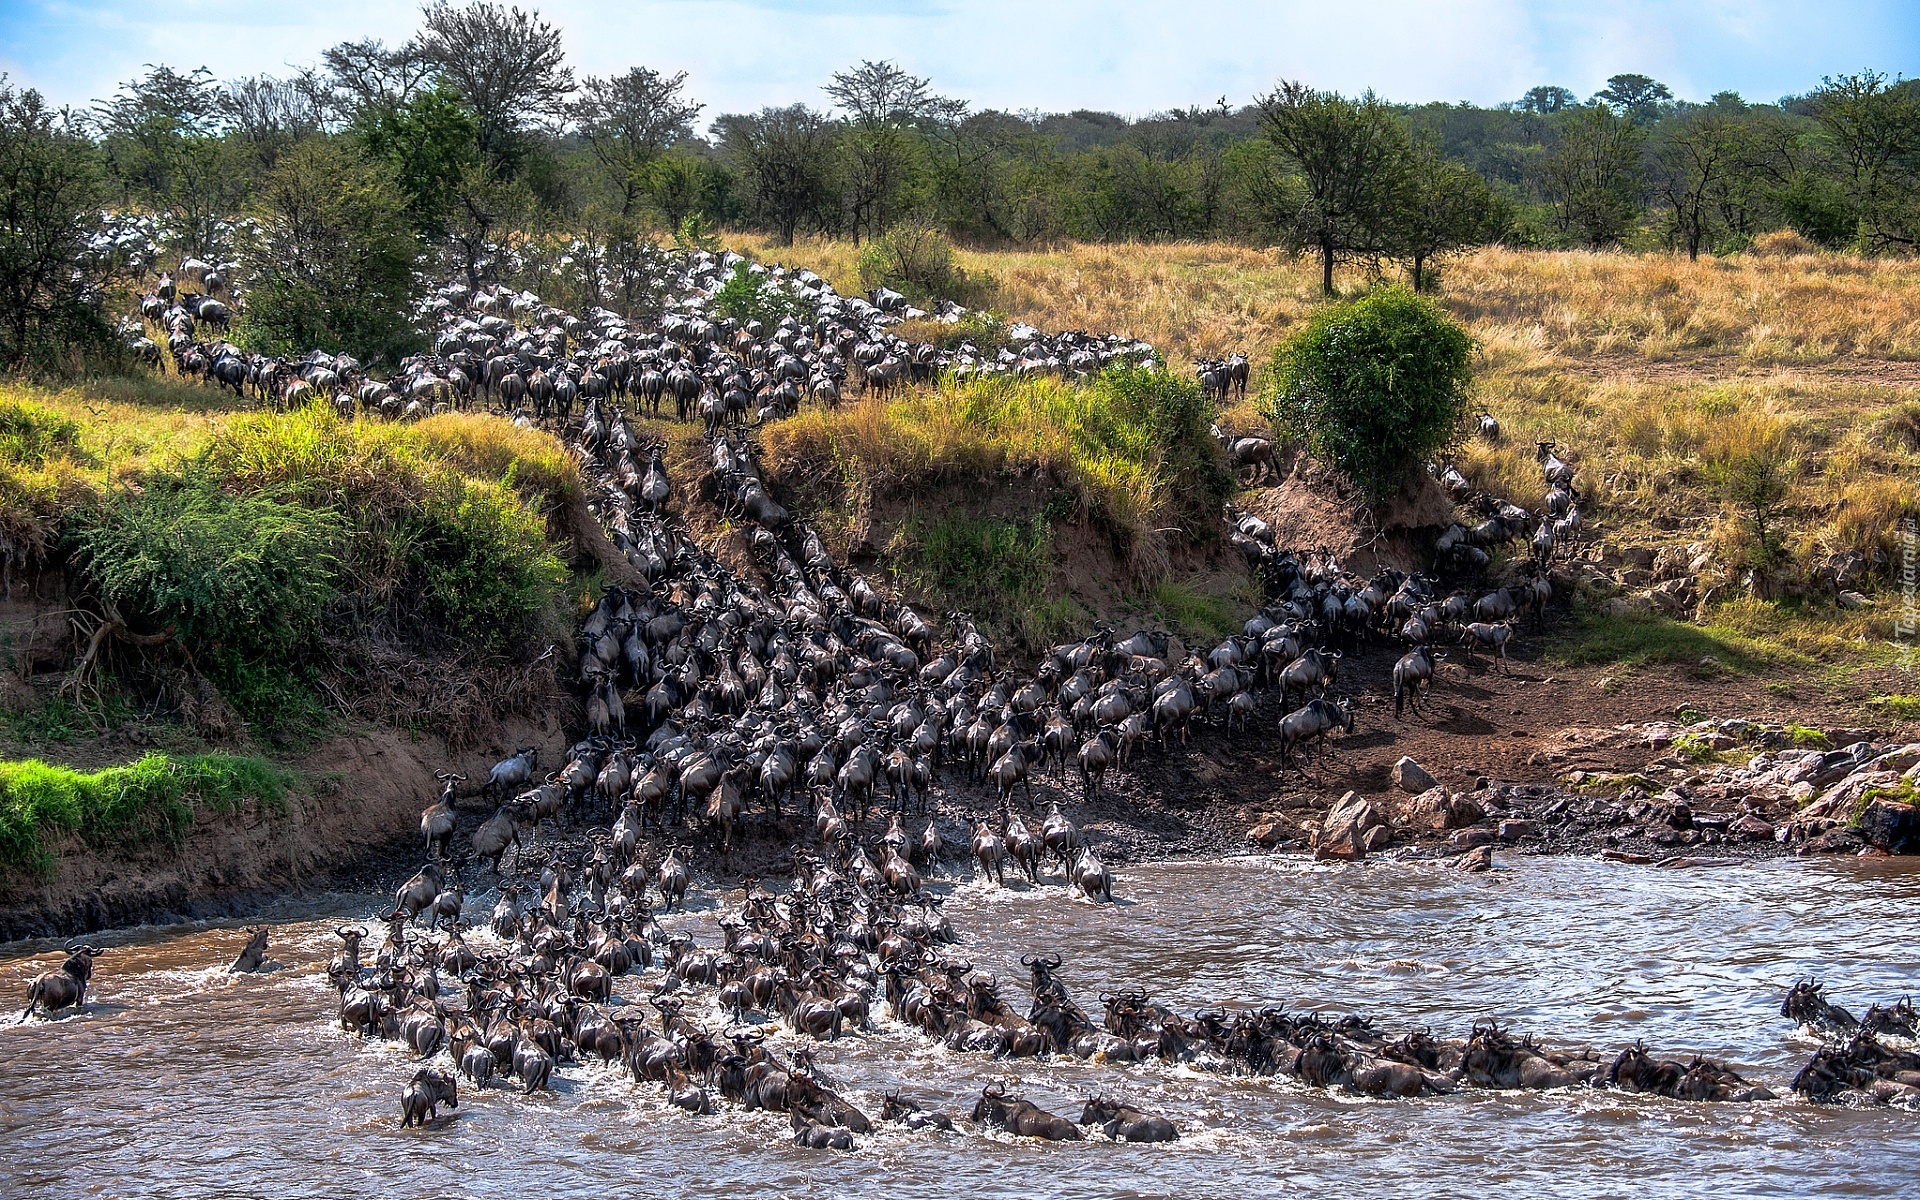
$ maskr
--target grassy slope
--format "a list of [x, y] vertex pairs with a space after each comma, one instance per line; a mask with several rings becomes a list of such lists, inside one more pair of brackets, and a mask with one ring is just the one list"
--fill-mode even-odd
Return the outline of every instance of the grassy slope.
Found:
[[[410, 571], [443, 581], [450, 596], [475, 585], [464, 576], [479, 571], [523, 590], [483, 592], [492, 601], [548, 609], [568, 603], [561, 569], [568, 514], [582, 487], [576, 467], [557, 440], [489, 417], [450, 415], [408, 426], [341, 422], [326, 410], [264, 415], [213, 389], [153, 378], [102, 380], [60, 390], [0, 383], [0, 537], [14, 557], [15, 588], [23, 567], [69, 564], [72, 533], [87, 517], [166, 478], [202, 474], [227, 495], [267, 495], [295, 505], [340, 512], [347, 540], [334, 586], [341, 602], [363, 610]], [[204, 729], [142, 723], [140, 738], [164, 748], [123, 766], [126, 739], [109, 736], [135, 715], [111, 685], [68, 690], [60, 679], [30, 679], [23, 668], [0, 700], [0, 867], [45, 866], [51, 841], [73, 833], [94, 849], [179, 841], [196, 806], [228, 812], [244, 801], [274, 803], [297, 781], [254, 751], [262, 748], [245, 729], [216, 745]], [[490, 612], [435, 611], [443, 627], [483, 631], [500, 620]], [[421, 557], [418, 539], [439, 530], [456, 540], [451, 552]], [[513, 657], [518, 646], [475, 643], [463, 658]], [[298, 664], [266, 662], [248, 668], [293, 676]], [[317, 732], [310, 727], [290, 745], [265, 750], [295, 752]], [[494, 558], [532, 563], [518, 576]], [[205, 647], [193, 647], [200, 668], [211, 671]], [[332, 693], [354, 695], [353, 682], [334, 682]], [[322, 716], [319, 728], [338, 724], [338, 709]]]
[[[1528, 501], [1540, 487], [1530, 451], [1536, 439], [1551, 440], [1580, 465], [1602, 544], [1655, 547], [1731, 541], [1736, 533], [1702, 471], [1703, 461], [1763, 438], [1784, 438], [1800, 467], [1784, 514], [1793, 550], [1802, 562], [1849, 548], [1899, 561], [1899, 518], [1920, 512], [1920, 261], [1799, 253], [1790, 240], [1762, 240], [1772, 252], [1690, 262], [1665, 255], [1487, 250], [1446, 263], [1439, 300], [1476, 334], [1480, 405], [1503, 421], [1505, 444], [1463, 446], [1459, 465], [1491, 490]], [[958, 265], [997, 280], [996, 311], [1043, 327], [1112, 330], [1151, 340], [1179, 367], [1196, 356], [1246, 351], [1260, 368], [1276, 344], [1319, 302], [1315, 265], [1274, 252], [1221, 244], [1069, 246], [1041, 252], [957, 252]], [[1563, 638], [1570, 660], [1627, 664], [1697, 662], [1710, 653], [1744, 669], [1849, 672], [1890, 666], [1898, 597], [1882, 570], [1872, 611], [1846, 612], [1823, 602], [1770, 603], [1745, 599], [1712, 605], [1697, 625], [1597, 616]], [[854, 250], [845, 243], [810, 241], [791, 248], [743, 237], [734, 245], [764, 259], [813, 268], [847, 292], [858, 288]], [[1250, 429], [1264, 424], [1250, 406], [1225, 414], [1224, 424]], [[1875, 671], [1878, 687], [1914, 691], [1911, 684]], [[1353, 271], [1341, 278], [1350, 293], [1368, 284]], [[1175, 580], [1167, 605], [1177, 610], [1185, 582]]]

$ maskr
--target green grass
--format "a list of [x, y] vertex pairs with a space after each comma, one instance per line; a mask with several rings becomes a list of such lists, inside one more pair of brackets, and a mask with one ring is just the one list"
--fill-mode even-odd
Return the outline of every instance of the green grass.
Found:
[[1760, 669], [1774, 659], [1774, 650], [1721, 624], [1703, 627], [1657, 615], [1635, 614], [1582, 613], [1564, 630], [1555, 634], [1547, 651], [1551, 658], [1569, 665], [1624, 666], [1685, 665], [1697, 667], [1706, 657], [1716, 659], [1723, 669], [1746, 674]]
[[1186, 582], [1166, 579], [1154, 587], [1151, 597], [1153, 615], [1182, 637], [1190, 649], [1204, 649], [1239, 631], [1244, 623], [1247, 606], [1237, 599], [1207, 593]]
[[1899, 694], [1872, 696], [1867, 702], [1868, 707], [1874, 711], [1899, 720], [1913, 720], [1920, 719], [1920, 696]]
[[1114, 534], [1118, 547], [1132, 553], [1160, 546], [1172, 532], [1203, 539], [1217, 535], [1219, 507], [1234, 483], [1206, 429], [1214, 414], [1193, 382], [1181, 376], [1137, 370], [1110, 370], [1079, 386], [1050, 378], [955, 380], [830, 409], [810, 408], [763, 431], [763, 460], [772, 476], [785, 481], [838, 480], [844, 487], [876, 494], [1045, 472], [1068, 491], [1077, 516], [1092, 519]]
[[77, 834], [93, 849], [128, 851], [154, 844], [179, 846], [191, 828], [197, 809], [229, 814], [249, 800], [281, 808], [296, 777], [262, 759], [218, 753], [175, 757], [153, 752], [131, 764], [85, 772], [35, 759], [0, 761], [0, 865], [39, 872], [49, 868], [53, 859], [47, 843], [66, 834]]

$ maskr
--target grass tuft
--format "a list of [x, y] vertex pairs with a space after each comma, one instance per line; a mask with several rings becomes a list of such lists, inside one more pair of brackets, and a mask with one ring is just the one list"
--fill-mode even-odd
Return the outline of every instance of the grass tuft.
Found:
[[178, 847], [191, 828], [197, 809], [230, 814], [249, 801], [281, 807], [296, 776], [260, 758], [216, 753], [176, 757], [154, 752], [128, 765], [87, 772], [34, 759], [0, 762], [0, 864], [44, 872], [52, 863], [49, 841], [73, 833], [97, 850], [133, 851], [155, 843]]

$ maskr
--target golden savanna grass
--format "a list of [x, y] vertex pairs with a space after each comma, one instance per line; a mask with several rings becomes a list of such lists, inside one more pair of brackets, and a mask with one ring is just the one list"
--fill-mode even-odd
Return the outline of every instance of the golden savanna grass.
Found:
[[[1490, 248], [1445, 263], [1438, 300], [1472, 329], [1494, 366], [1525, 364], [1541, 355], [1566, 359], [1625, 355], [1658, 362], [1689, 355], [1729, 356], [1756, 365], [1824, 363], [1847, 357], [1920, 360], [1920, 261], [1811, 253], [1751, 253], [1689, 262], [1680, 256], [1580, 251], [1552, 252]], [[1037, 251], [956, 251], [956, 264], [968, 273], [987, 272], [998, 282], [994, 309], [1045, 328], [1118, 332], [1154, 342], [1176, 363], [1241, 350], [1261, 357], [1320, 302], [1317, 265], [1306, 259], [1221, 242], [1123, 245], [1073, 245]], [[859, 291], [855, 249], [843, 241], [804, 240], [790, 249], [763, 238], [737, 237], [732, 245], [763, 260], [813, 268], [847, 293]], [[1357, 269], [1342, 272], [1341, 287], [1355, 292], [1371, 282]]]
[[[1580, 464], [1592, 514], [1609, 537], [1670, 541], [1677, 535], [1652, 528], [1654, 518], [1680, 517], [1689, 540], [1725, 532], [1726, 504], [1706, 485], [1704, 465], [1769, 439], [1780, 439], [1799, 466], [1786, 520], [1802, 556], [1846, 548], [1893, 554], [1901, 515], [1920, 513], [1920, 385], [1920, 368], [1903, 365], [1920, 358], [1920, 260], [1815, 253], [1792, 235], [1769, 235], [1750, 253], [1691, 262], [1674, 255], [1487, 249], [1446, 262], [1437, 298], [1476, 338], [1477, 405], [1499, 417], [1508, 435], [1499, 446], [1475, 440], [1461, 447], [1459, 465], [1490, 490], [1534, 505], [1541, 488], [1532, 443], [1549, 439]], [[1179, 371], [1193, 358], [1242, 350], [1254, 356], [1256, 383], [1273, 347], [1321, 302], [1315, 264], [1277, 252], [1223, 244], [1073, 245], [1037, 251], [955, 251], [960, 269], [994, 276], [997, 312], [1049, 329], [1111, 330], [1152, 341]], [[811, 267], [848, 292], [858, 288], [855, 251], [848, 243], [814, 240], [788, 248], [744, 238], [735, 244], [764, 259]], [[1250, 406], [1224, 413], [1222, 424], [1244, 430], [1261, 422]], [[1340, 276], [1350, 295], [1370, 285], [1362, 272]]]

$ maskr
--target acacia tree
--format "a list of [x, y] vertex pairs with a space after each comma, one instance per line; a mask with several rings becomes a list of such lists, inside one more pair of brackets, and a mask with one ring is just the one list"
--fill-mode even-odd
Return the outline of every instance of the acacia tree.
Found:
[[121, 186], [124, 202], [151, 207], [167, 215], [169, 238], [182, 253], [215, 259], [226, 253], [226, 223], [243, 204], [252, 178], [247, 146], [222, 134], [226, 96], [205, 68], [182, 74], [164, 66], [150, 67], [146, 77], [123, 84], [114, 99], [95, 105], [95, 116], [108, 169]]
[[1607, 86], [1594, 94], [1593, 101], [1607, 105], [1618, 115], [1639, 121], [1658, 116], [1660, 107], [1673, 101], [1673, 95], [1666, 85], [1641, 74], [1626, 73], [1613, 75], [1607, 81]]
[[635, 206], [648, 189], [650, 168], [669, 148], [692, 137], [694, 121], [704, 106], [684, 97], [685, 71], [668, 77], [645, 67], [635, 67], [623, 74], [602, 79], [591, 75], [582, 82], [579, 96], [569, 107], [569, 116], [621, 196], [621, 216], [631, 216]]
[[1843, 184], [1859, 217], [1858, 236], [1865, 248], [1876, 250], [1920, 244], [1920, 119], [1920, 87], [1913, 81], [1888, 80], [1882, 73], [1871, 72], [1827, 78], [1812, 98], [1813, 115], [1834, 148], [1843, 172]]
[[919, 143], [912, 131], [913, 124], [934, 115], [940, 104], [929, 92], [929, 80], [909, 74], [891, 62], [863, 61], [858, 68], [836, 73], [824, 89], [847, 118], [847, 130], [839, 140], [842, 163], [842, 197], [853, 239], [879, 236], [910, 204], [911, 194], [921, 172]]
[[1634, 123], [1603, 104], [1590, 104], [1561, 117], [1553, 142], [1539, 168], [1539, 181], [1561, 229], [1596, 249], [1618, 241], [1631, 226], [1639, 210], [1641, 187], [1639, 171], [1643, 133]]
[[1432, 286], [1430, 262], [1465, 248], [1487, 243], [1497, 237], [1509, 219], [1507, 207], [1475, 170], [1444, 159], [1436, 142], [1428, 136], [1417, 139], [1405, 163], [1393, 232], [1395, 256], [1406, 263], [1416, 292]]
[[819, 223], [832, 195], [828, 164], [834, 138], [834, 124], [823, 114], [798, 104], [785, 108], [767, 108], [756, 114], [731, 114], [721, 117], [715, 126], [723, 151], [741, 175], [746, 196], [756, 216], [781, 234], [785, 245], [792, 245], [801, 224]]
[[388, 164], [371, 158], [344, 139], [310, 139], [291, 150], [262, 184], [255, 205], [255, 233], [244, 250], [252, 287], [241, 336], [260, 348], [283, 353], [315, 348], [394, 360], [415, 347], [419, 337], [410, 324], [419, 248], [412, 231], [405, 195]]
[[1388, 252], [1408, 140], [1404, 125], [1386, 104], [1369, 91], [1356, 99], [1314, 90], [1303, 83], [1288, 81], [1257, 101], [1263, 131], [1292, 170], [1298, 186], [1276, 189], [1272, 194], [1289, 210], [1276, 216], [1285, 245], [1294, 250], [1313, 248], [1321, 256], [1323, 292], [1332, 294], [1335, 261], [1347, 258]]
[[37, 90], [15, 91], [0, 74], [0, 364], [14, 370], [59, 366], [61, 351], [102, 341], [105, 334], [99, 289], [108, 264], [93, 252], [93, 236], [100, 229], [102, 189], [93, 147], [65, 113], [50, 112]]
[[322, 53], [326, 72], [306, 81], [336, 117], [351, 125], [362, 124], [369, 114], [404, 107], [423, 91], [431, 89], [437, 67], [426, 59], [419, 42], [410, 41], [392, 49], [376, 38], [340, 43]]
[[539, 19], [539, 12], [478, 0], [459, 8], [440, 0], [424, 10], [424, 26], [418, 40], [420, 56], [458, 93], [475, 118], [477, 144], [484, 163], [495, 173], [512, 174], [528, 130], [545, 118], [561, 117], [574, 86], [571, 68], [565, 67], [560, 28]]

